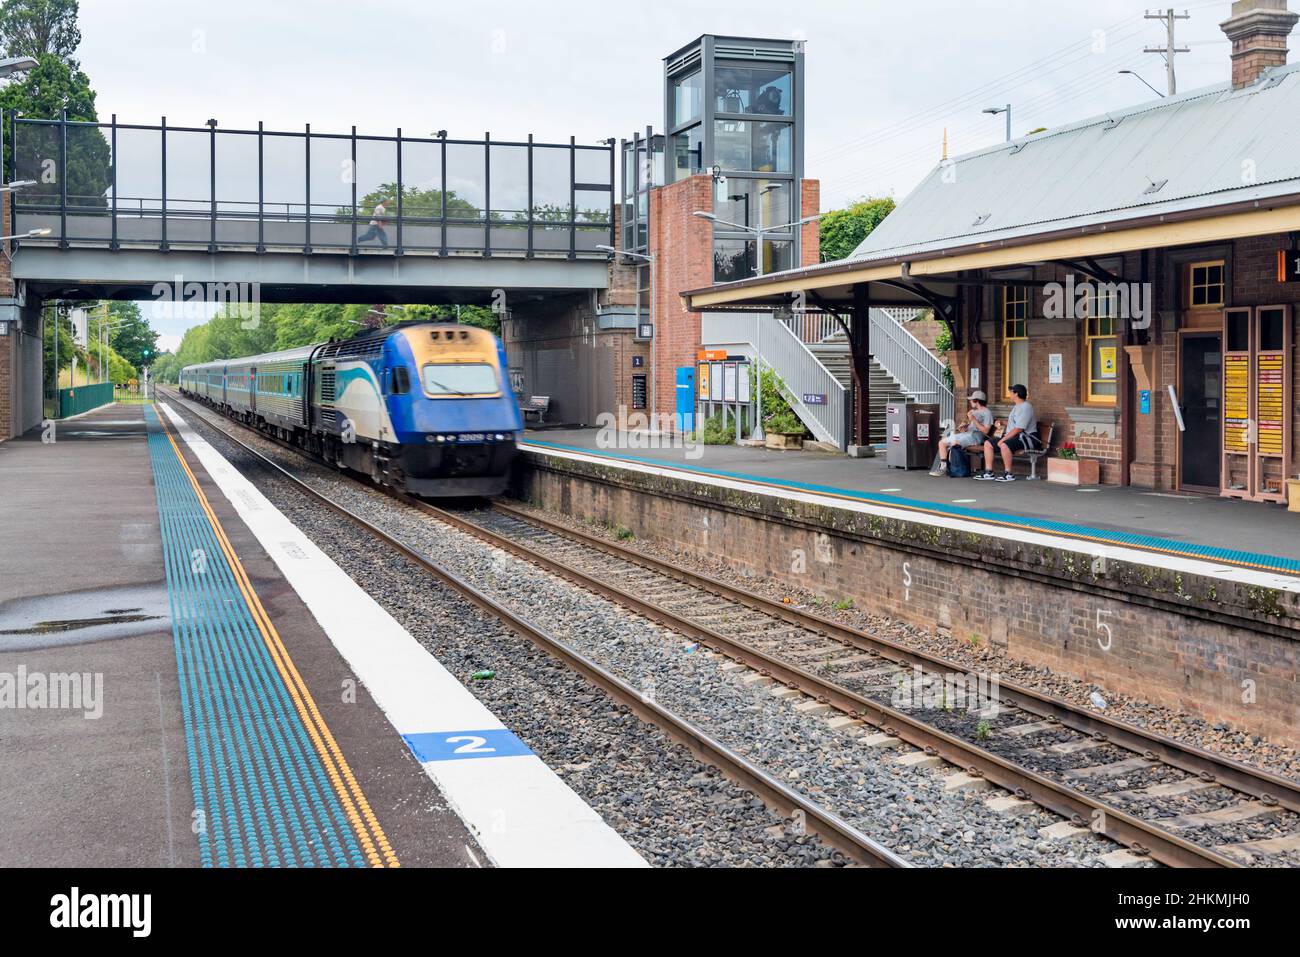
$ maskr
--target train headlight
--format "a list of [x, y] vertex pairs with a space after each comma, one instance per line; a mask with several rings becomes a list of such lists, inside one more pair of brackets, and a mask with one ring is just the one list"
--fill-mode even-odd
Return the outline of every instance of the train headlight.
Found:
[[437, 435], [435, 440], [439, 443], [444, 443], [446, 440], [445, 436], [441, 435]]
[[447, 436], [446, 439], [449, 442], [453, 442], [453, 443], [457, 441], [457, 436], [453, 434]]
[[504, 434], [498, 433], [493, 436], [496, 441], [503, 441], [507, 438]]

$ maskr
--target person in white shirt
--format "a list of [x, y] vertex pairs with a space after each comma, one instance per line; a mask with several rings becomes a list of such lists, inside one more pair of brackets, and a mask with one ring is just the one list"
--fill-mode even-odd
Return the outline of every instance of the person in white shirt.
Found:
[[1027, 390], [1024, 385], [1015, 384], [1010, 389], [1014, 405], [1008, 417], [1006, 431], [997, 443], [1004, 467], [1003, 475], [995, 477], [993, 472], [994, 444], [991, 438], [984, 446], [985, 467], [982, 475], [976, 476], [976, 480], [1007, 482], [1016, 481], [1012, 471], [1012, 456], [1015, 451], [1041, 448], [1037, 433], [1038, 425], [1034, 408], [1027, 400]]
[[941, 476], [947, 473], [950, 451], [955, 447], [963, 452], [967, 449], [983, 445], [992, 431], [994, 421], [992, 413], [987, 407], [987, 396], [982, 390], [974, 390], [968, 398], [969, 408], [967, 412], [965, 427], [940, 440], [939, 445], [939, 462], [936, 468], [929, 473], [932, 476]]
[[374, 208], [368, 229], [357, 237], [357, 243], [363, 243], [378, 238], [383, 248], [388, 248], [389, 243], [385, 227], [387, 215], [386, 204], [394, 201], [390, 198], [381, 198]]

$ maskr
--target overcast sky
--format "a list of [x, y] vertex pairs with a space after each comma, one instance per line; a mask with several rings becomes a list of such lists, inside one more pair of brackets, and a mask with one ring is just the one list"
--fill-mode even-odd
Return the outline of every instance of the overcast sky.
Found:
[[[116, 113], [121, 121], [201, 126], [210, 116], [229, 129], [264, 122], [271, 129], [347, 132], [354, 123], [362, 133], [427, 135], [445, 127], [453, 137], [523, 138], [530, 132], [545, 140], [587, 142], [662, 125], [662, 57], [703, 33], [806, 39], [806, 171], [823, 183], [823, 208], [833, 208], [862, 195], [893, 195], [901, 199], [938, 160], [945, 127], [954, 156], [1001, 141], [1004, 119], [980, 114], [983, 107], [1012, 103], [1014, 135], [1060, 125], [1153, 97], [1137, 78], [1116, 73], [1132, 68], [1163, 92], [1165, 62], [1141, 48], [1164, 43], [1164, 26], [1141, 18], [1148, 8], [1139, 0], [927, 0], [811, 0], [722, 4], [705, 0], [662, 0], [647, 4], [588, 0], [437, 2], [426, 0], [81, 0], [81, 63], [97, 92], [100, 118]], [[1229, 14], [1229, 0], [1194, 0], [1177, 36], [1192, 52], [1176, 57], [1180, 92], [1228, 79], [1230, 47], [1217, 26]]]

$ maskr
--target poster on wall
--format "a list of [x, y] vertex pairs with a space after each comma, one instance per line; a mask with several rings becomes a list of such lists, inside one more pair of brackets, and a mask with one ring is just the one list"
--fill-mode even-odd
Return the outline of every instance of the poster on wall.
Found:
[[729, 402], [733, 402], [737, 401], [737, 363], [726, 363], [724, 366], [724, 378], [723, 401]]
[[741, 363], [738, 367], [738, 401], [742, 403], [749, 403], [751, 400], [750, 389], [750, 369], [751, 367], [749, 363]]
[[1099, 355], [1101, 367], [1100, 378], [1105, 379], [1112, 379], [1117, 377], [1117, 348], [1113, 346], [1099, 348]]
[[699, 362], [697, 370], [697, 394], [700, 399], [706, 401], [710, 399], [710, 371], [711, 365], [707, 362]]
[[715, 362], [711, 364], [710, 379], [710, 393], [709, 397], [711, 401], [723, 401], [723, 380], [722, 363]]
[[1049, 384], [1059, 384], [1063, 382], [1063, 358], [1062, 354], [1049, 354]]

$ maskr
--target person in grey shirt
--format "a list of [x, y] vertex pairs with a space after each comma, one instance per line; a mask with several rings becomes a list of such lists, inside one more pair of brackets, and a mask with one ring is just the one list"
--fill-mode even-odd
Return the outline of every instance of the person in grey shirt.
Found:
[[1000, 451], [1004, 469], [1003, 475], [995, 477], [993, 472], [994, 444], [991, 438], [984, 446], [985, 467], [983, 473], [975, 478], [979, 480], [1007, 482], [1015, 481], [1015, 477], [1012, 473], [1012, 457], [1015, 451], [1040, 448], [1037, 433], [1038, 425], [1034, 408], [1027, 400], [1027, 388], [1021, 384], [1015, 384], [1010, 389], [1014, 405], [1008, 419], [1005, 432], [997, 444]]

